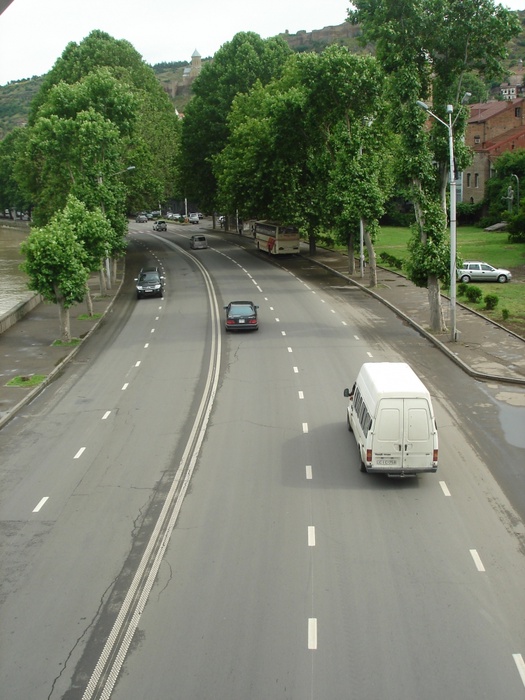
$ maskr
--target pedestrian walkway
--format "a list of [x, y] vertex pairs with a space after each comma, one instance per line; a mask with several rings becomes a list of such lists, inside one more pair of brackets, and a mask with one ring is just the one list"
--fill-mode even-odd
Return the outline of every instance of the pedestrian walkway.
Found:
[[[512, 384], [525, 387], [525, 340], [511, 333], [458, 303], [457, 316], [458, 341], [452, 342], [448, 334], [436, 335], [429, 330], [429, 310], [427, 290], [418, 288], [402, 276], [382, 268], [378, 268], [378, 285], [372, 290], [368, 288], [368, 280], [357, 275], [348, 275], [348, 258], [343, 254], [319, 248], [312, 256], [305, 244], [300, 252], [304, 258], [337, 274], [345, 283], [358, 286], [392, 309], [395, 314], [415, 328], [445, 353], [468, 374], [478, 380]], [[0, 428], [7, 422], [64, 368], [65, 363], [75, 355], [80, 345], [69, 347], [52, 345], [60, 336], [57, 306], [42, 302], [13, 326], [0, 335]], [[94, 277], [90, 283], [93, 289], [95, 318], [83, 320], [78, 317], [87, 310], [80, 305], [71, 310], [71, 336], [83, 339], [94, 333], [102, 317], [111, 309], [123, 279], [123, 270], [119, 270], [117, 282], [105, 296], [97, 295], [98, 278]], [[36, 388], [6, 386], [13, 377], [43, 375], [46, 380]], [[253, 248], [252, 236], [213, 231], [249, 249]], [[448, 299], [443, 298], [444, 308], [448, 308]]]

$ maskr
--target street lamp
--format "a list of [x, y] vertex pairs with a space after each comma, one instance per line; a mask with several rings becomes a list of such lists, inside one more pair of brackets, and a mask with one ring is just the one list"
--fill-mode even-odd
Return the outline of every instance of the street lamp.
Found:
[[517, 175], [513, 174], [511, 174], [511, 177], [513, 177], [516, 179], [517, 187], [517, 213], [519, 214], [520, 199], [519, 186], [519, 179]]
[[[450, 306], [451, 342], [457, 341], [456, 318], [456, 183], [454, 159], [453, 128], [452, 117], [453, 109], [453, 105], [448, 104], [446, 110], [448, 117], [448, 124], [430, 110], [429, 106], [425, 103], [419, 100], [415, 103], [432, 116], [439, 122], [447, 128], [449, 140], [449, 155], [450, 161], [449, 165], [450, 177], [449, 183], [450, 187], [450, 292]], [[465, 97], [470, 97], [470, 93], [467, 93]]]

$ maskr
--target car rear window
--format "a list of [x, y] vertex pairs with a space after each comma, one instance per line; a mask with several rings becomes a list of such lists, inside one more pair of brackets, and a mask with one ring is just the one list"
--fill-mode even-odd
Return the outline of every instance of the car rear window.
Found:
[[231, 315], [250, 315], [254, 313], [254, 311], [252, 307], [248, 305], [235, 305], [231, 307], [230, 312]]

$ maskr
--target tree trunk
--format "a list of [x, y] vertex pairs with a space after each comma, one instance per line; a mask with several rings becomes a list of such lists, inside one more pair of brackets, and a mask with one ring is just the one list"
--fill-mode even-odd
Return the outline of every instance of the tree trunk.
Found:
[[309, 254], [311, 255], [315, 255], [316, 251], [316, 244], [315, 233], [309, 233]]
[[103, 297], [106, 291], [105, 278], [103, 267], [103, 261], [101, 261], [101, 265], [99, 269], [99, 279], [100, 295]]
[[347, 243], [348, 265], [348, 272], [350, 276], [354, 275], [356, 270], [355, 259], [354, 238], [352, 234], [348, 234]]
[[372, 288], [377, 286], [377, 273], [376, 256], [375, 251], [369, 232], [366, 222], [364, 222], [364, 240], [368, 254], [369, 262], [369, 286]]
[[87, 312], [90, 317], [94, 316], [93, 303], [89, 286], [89, 285], [86, 281], [86, 300]]
[[67, 343], [71, 342], [70, 321], [69, 308], [66, 308], [65, 306], [63, 297], [59, 297], [57, 301], [59, 312], [59, 317], [61, 338], [62, 342]]
[[438, 333], [443, 333], [446, 329], [441, 302], [439, 279], [434, 275], [429, 275], [427, 282], [428, 296], [430, 311], [430, 322], [432, 331]]

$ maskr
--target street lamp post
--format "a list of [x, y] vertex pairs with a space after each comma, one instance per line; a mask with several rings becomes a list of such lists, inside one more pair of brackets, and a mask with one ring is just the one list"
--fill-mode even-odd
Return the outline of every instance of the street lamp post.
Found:
[[432, 112], [427, 104], [421, 101], [417, 101], [417, 105], [426, 111], [448, 129], [449, 147], [449, 164], [450, 178], [449, 182], [450, 190], [450, 257], [450, 316], [451, 334], [450, 338], [452, 342], [457, 342], [456, 315], [456, 206], [456, 182], [454, 160], [453, 127], [452, 119], [453, 105], [448, 104], [446, 110], [448, 117], [448, 124], [443, 120]]
[[511, 174], [511, 177], [513, 177], [516, 179], [517, 187], [517, 213], [519, 214], [520, 199], [519, 184], [519, 179], [517, 175], [515, 174]]

